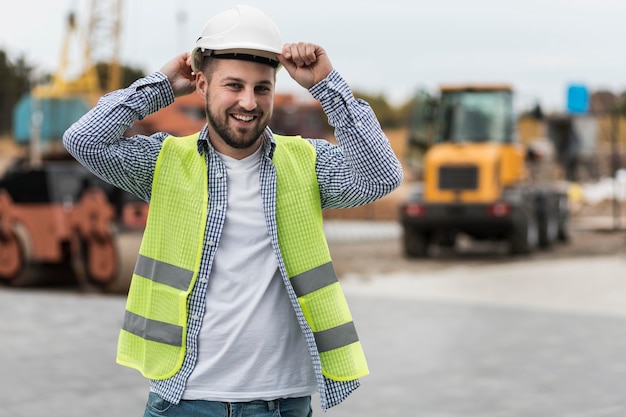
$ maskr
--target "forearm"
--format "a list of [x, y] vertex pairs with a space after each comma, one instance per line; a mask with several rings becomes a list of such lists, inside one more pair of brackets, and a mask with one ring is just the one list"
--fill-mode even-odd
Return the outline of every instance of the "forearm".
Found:
[[164, 134], [154, 135], [150, 137], [138, 136], [130, 138], [124, 137], [124, 133], [135, 121], [140, 120], [173, 102], [174, 97], [166, 77], [162, 74], [156, 73], [137, 81], [127, 88], [112, 92], [102, 97], [96, 106], [70, 127], [64, 134], [63, 143], [70, 154], [94, 173], [114, 185], [138, 195], [146, 199], [151, 186], [151, 176]]
[[354, 98], [348, 86], [338, 73], [333, 71], [326, 80], [321, 82], [310, 90], [314, 97], [320, 101], [331, 125], [335, 128], [335, 136], [340, 146], [318, 146], [318, 178], [325, 208], [336, 207], [347, 207], [369, 203], [386, 195], [399, 186], [402, 180], [402, 167], [370, 106], [362, 100]]

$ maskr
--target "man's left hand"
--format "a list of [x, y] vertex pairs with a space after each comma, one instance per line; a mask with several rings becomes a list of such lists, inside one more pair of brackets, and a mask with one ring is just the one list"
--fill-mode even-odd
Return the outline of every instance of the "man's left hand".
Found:
[[289, 43], [284, 45], [282, 49], [282, 54], [278, 55], [279, 60], [294, 80], [304, 88], [309, 89], [329, 75], [333, 68], [331, 63], [325, 51], [322, 47], [311, 43], [300, 42], [298, 43]]

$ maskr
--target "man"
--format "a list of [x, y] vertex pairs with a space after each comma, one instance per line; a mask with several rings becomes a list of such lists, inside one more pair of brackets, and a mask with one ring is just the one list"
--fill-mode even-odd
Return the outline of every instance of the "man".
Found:
[[[105, 180], [150, 202], [150, 212], [129, 293], [123, 327], [120, 333], [117, 362], [140, 370], [150, 381], [151, 388], [145, 416], [228, 416], [235, 415], [299, 417], [311, 416], [310, 395], [318, 391], [324, 411], [340, 402], [359, 386], [359, 378], [369, 373], [361, 346], [331, 262], [322, 227], [321, 209], [359, 206], [376, 200], [394, 190], [402, 180], [402, 169], [368, 104], [354, 98], [347, 84], [333, 68], [323, 48], [310, 43], [282, 44], [277, 28], [265, 14], [253, 7], [239, 6], [215, 15], [206, 25], [192, 53], [181, 54], [163, 66], [161, 70], [101, 98], [98, 105], [65, 132], [64, 145], [75, 158]], [[276, 73], [282, 66], [295, 81], [320, 101], [340, 143], [274, 135], [267, 126], [272, 114]], [[172, 103], [175, 97], [195, 91], [206, 101], [207, 123], [200, 133], [184, 138], [172, 138], [166, 133], [124, 138], [124, 132], [132, 123]]]

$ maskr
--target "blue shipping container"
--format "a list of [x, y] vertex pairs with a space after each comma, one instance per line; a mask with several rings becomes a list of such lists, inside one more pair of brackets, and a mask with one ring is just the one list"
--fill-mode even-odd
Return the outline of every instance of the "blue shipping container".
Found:
[[34, 110], [34, 106], [38, 105], [42, 115], [41, 126], [41, 139], [43, 143], [61, 140], [64, 132], [68, 128], [90, 109], [87, 104], [83, 99], [77, 98], [48, 98], [36, 99], [29, 95], [25, 95], [17, 104], [14, 110], [13, 117], [13, 136], [16, 142], [21, 143], [29, 143], [32, 135], [31, 130]]

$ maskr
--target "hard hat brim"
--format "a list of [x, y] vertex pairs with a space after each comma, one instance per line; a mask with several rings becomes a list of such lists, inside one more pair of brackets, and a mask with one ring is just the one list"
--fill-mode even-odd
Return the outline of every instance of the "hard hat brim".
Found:
[[192, 52], [192, 71], [197, 72], [201, 70], [203, 57], [212, 56], [219, 59], [237, 59], [266, 64], [276, 68], [280, 68], [280, 63], [277, 57], [282, 51], [268, 51], [250, 48], [228, 48], [216, 50], [214, 49], [205, 49], [199, 46], [197, 46]]

